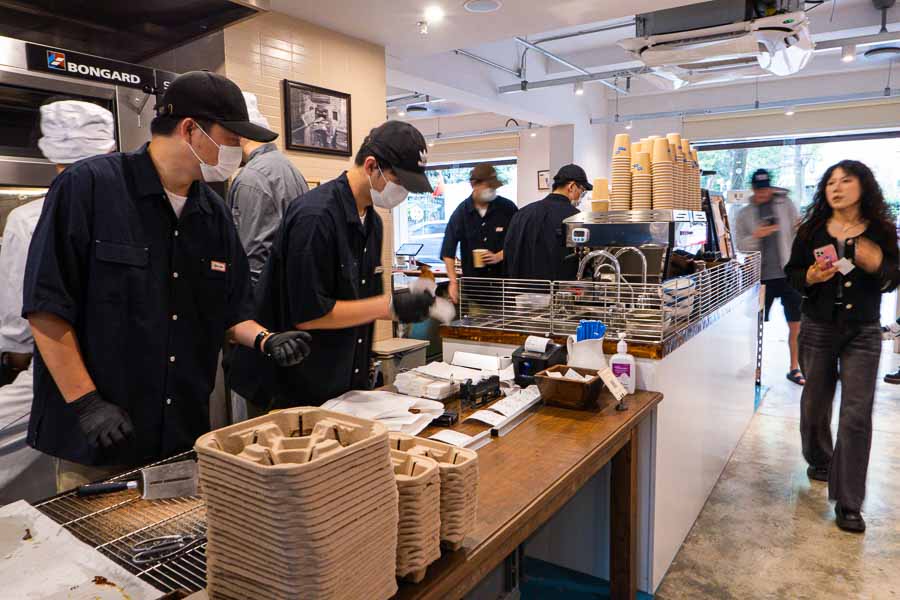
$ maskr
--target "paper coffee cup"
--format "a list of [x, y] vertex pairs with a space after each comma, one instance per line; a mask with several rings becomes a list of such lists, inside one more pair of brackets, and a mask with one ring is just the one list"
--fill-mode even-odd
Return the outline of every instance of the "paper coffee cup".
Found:
[[486, 249], [473, 249], [472, 251], [474, 267], [477, 268], [482, 268], [485, 266], [484, 257], [488, 250]]
[[596, 178], [593, 183], [592, 200], [604, 200], [609, 198], [609, 184], [607, 178]]
[[629, 134], [617, 134], [614, 141], [613, 156], [630, 156], [631, 148], [631, 140]]
[[609, 211], [610, 204], [610, 200], [591, 200], [591, 212], [605, 212]]

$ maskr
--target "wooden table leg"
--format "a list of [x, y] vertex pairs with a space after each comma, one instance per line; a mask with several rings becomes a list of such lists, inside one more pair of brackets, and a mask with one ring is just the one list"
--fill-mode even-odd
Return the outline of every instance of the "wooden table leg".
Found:
[[634, 600], [637, 593], [637, 574], [636, 570], [637, 534], [637, 429], [632, 429], [630, 439], [612, 459], [611, 487], [610, 572], [612, 600]]

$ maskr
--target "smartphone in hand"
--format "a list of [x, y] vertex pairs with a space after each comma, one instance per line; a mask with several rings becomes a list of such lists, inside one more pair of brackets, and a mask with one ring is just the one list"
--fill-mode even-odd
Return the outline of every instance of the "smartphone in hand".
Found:
[[814, 250], [814, 256], [816, 261], [822, 269], [830, 269], [839, 259], [837, 255], [837, 251], [832, 243]]

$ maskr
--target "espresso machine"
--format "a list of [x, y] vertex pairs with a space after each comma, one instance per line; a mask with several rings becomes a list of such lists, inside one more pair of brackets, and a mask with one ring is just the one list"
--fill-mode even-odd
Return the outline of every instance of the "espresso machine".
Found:
[[[628, 282], [657, 284], [668, 278], [679, 274], [674, 259], [677, 249], [692, 254], [705, 250], [708, 239], [707, 214], [703, 211], [675, 210], [656, 210], [644, 211], [582, 212], [565, 220], [564, 224], [567, 247], [573, 248], [579, 263], [579, 280], [596, 280], [601, 278], [600, 267], [605, 262], [614, 268], [616, 277]], [[588, 265], [594, 256], [599, 259]], [[597, 269], [589, 270], [593, 265], [598, 265]]]

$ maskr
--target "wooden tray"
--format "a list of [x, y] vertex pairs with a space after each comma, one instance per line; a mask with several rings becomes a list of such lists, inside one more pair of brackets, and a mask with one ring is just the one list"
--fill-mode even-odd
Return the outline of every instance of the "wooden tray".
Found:
[[[565, 365], [555, 365], [538, 373], [535, 378], [543, 400], [547, 405], [580, 410], [597, 410], [605, 408], [610, 402], [611, 395], [601, 396], [603, 382], [595, 370], [587, 369]], [[570, 368], [579, 374], [591, 376], [589, 381], [581, 382], [573, 380], [551, 378], [547, 374], [551, 372], [558, 372], [564, 375]]]

